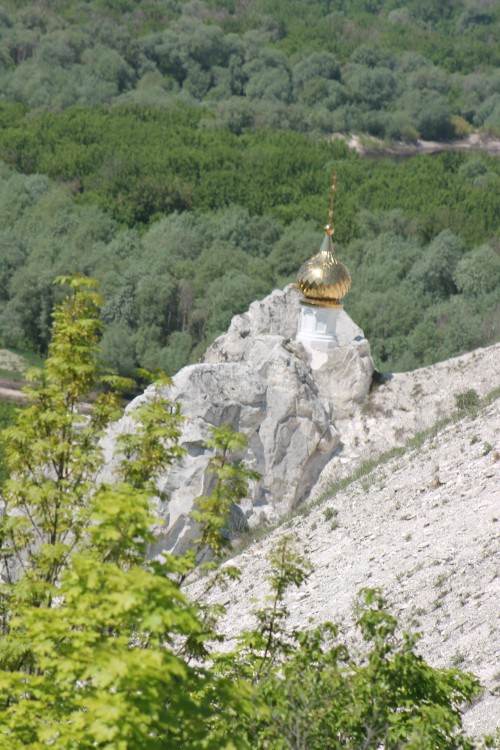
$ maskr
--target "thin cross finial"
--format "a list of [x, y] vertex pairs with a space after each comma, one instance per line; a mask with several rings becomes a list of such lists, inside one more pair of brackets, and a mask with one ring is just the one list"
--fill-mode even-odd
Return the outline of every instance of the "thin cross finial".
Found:
[[335, 194], [336, 184], [336, 179], [337, 175], [334, 171], [331, 190], [331, 194], [329, 211], [328, 218], [328, 223], [324, 230], [331, 235], [334, 233], [333, 222], [333, 215]]

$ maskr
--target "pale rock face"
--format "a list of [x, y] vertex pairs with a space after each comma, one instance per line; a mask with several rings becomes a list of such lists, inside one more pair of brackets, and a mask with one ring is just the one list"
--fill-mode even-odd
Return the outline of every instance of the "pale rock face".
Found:
[[297, 288], [290, 286], [283, 290], [274, 290], [267, 298], [252, 303], [247, 312], [234, 317], [227, 332], [218, 338], [207, 350], [203, 358], [204, 362], [216, 363], [223, 361], [242, 361], [246, 359], [249, 346], [253, 346], [253, 340], [260, 335], [278, 336], [289, 341], [295, 338], [300, 310], [300, 300], [303, 295]]
[[[316, 348], [313, 343], [308, 345], [307, 336], [300, 328], [305, 316], [301, 315], [299, 325], [299, 337], [304, 345], [315, 382], [320, 393], [329, 403], [334, 417], [345, 417], [351, 415], [357, 405], [363, 402], [370, 390], [374, 368], [369, 345], [362, 331], [342, 309], [330, 308], [320, 309], [319, 312], [325, 317], [329, 316], [334, 319], [331, 327], [334, 332], [335, 345], [325, 347], [323, 342], [319, 342], [320, 346]], [[316, 313], [316, 310], [306, 310], [306, 313]]]
[[352, 414], [356, 405], [362, 403], [368, 394], [370, 389], [374, 369], [368, 342], [363, 338], [358, 342], [354, 341], [350, 346], [341, 346], [330, 349], [326, 352], [314, 351], [310, 352], [310, 363], [314, 379], [322, 396], [328, 400], [334, 417], [346, 417]]
[[[222, 590], [212, 589], [203, 602], [225, 605], [225, 613], [218, 625], [230, 643], [240, 633], [255, 626], [255, 602], [262, 603], [269, 594], [269, 556], [284, 534], [291, 535], [312, 563], [313, 573], [303, 586], [288, 590], [286, 603], [290, 612], [288, 628], [308, 629], [327, 621], [338, 622], [352, 646], [355, 594], [363, 587], [380, 587], [405, 630], [423, 633], [417, 650], [433, 667], [455, 667], [460, 654], [460, 670], [474, 672], [485, 689], [480, 701], [467, 708], [464, 717], [466, 731], [479, 739], [483, 733], [494, 733], [500, 716], [498, 603], [500, 599], [500, 578], [498, 574], [498, 533], [500, 462], [492, 449], [486, 452], [485, 447], [500, 446], [500, 400], [495, 401], [480, 411], [443, 427], [414, 448], [374, 467], [372, 471], [292, 519], [229, 561], [241, 570], [241, 576]], [[373, 394], [380, 394], [380, 404], [407, 406], [415, 411], [423, 400], [425, 410], [435, 402], [446, 413], [456, 394], [473, 384], [481, 395], [500, 385], [500, 344], [491, 347], [402, 376], [403, 382], [395, 386], [396, 377], [373, 391], [367, 404], [372, 404]], [[191, 585], [188, 596], [198, 601], [206, 587], [204, 578]], [[322, 490], [327, 491], [342, 473], [337, 462]], [[390, 432], [391, 416], [378, 411], [381, 431]], [[369, 456], [373, 461], [381, 447], [372, 439]], [[421, 391], [412, 403], [407, 399], [417, 383]], [[335, 529], [327, 518], [333, 507], [337, 511]], [[349, 473], [360, 464], [351, 453], [349, 460]], [[340, 422], [344, 447], [347, 436]], [[331, 462], [336, 462], [343, 456], [339, 452]]]
[[346, 417], [366, 398], [370, 390], [374, 368], [369, 345], [362, 331], [342, 308], [331, 312], [335, 314], [335, 330], [338, 346], [324, 350], [314, 349], [305, 343], [292, 343], [297, 334], [297, 328], [303, 307], [299, 304], [304, 295], [296, 288], [290, 285], [284, 291], [276, 290], [264, 300], [252, 303], [248, 312], [233, 318], [227, 333], [219, 337], [208, 349], [204, 357], [204, 362], [245, 361], [251, 364], [264, 360], [268, 363], [272, 358], [266, 350], [269, 335], [277, 335], [288, 340], [287, 344], [305, 363], [321, 397], [327, 401], [333, 417]]
[[[157, 543], [153, 555], [164, 550], [182, 552], [196, 538], [197, 530], [188, 517], [195, 498], [210, 492], [214, 477], [207, 469], [211, 453], [203, 446], [212, 426], [230, 425], [247, 436], [248, 444], [243, 457], [247, 465], [259, 473], [261, 479], [252, 484], [248, 497], [233, 511], [232, 524], [236, 529], [264, 520], [273, 521], [286, 514], [306, 498], [340, 443], [340, 436], [332, 421], [333, 415], [349, 413], [368, 392], [373, 369], [368, 344], [361, 331], [342, 310], [339, 321], [340, 347], [328, 352], [314, 352], [294, 341], [299, 317], [301, 293], [292, 286], [283, 291], [276, 291], [260, 302], [254, 302], [247, 313], [234, 317], [228, 331], [209, 347], [202, 363], [185, 367], [175, 376], [173, 386], [165, 391], [165, 396], [182, 404], [182, 412], [186, 419], [180, 442], [187, 452], [182, 461], [170, 468], [159, 484], [170, 500], [158, 506], [160, 521], [156, 530]], [[105, 442], [108, 461], [112, 452], [113, 435], [130, 428], [130, 411], [148, 395], [148, 390], [128, 406], [126, 415], [113, 428]], [[317, 355], [326, 356], [326, 360], [318, 360]]]

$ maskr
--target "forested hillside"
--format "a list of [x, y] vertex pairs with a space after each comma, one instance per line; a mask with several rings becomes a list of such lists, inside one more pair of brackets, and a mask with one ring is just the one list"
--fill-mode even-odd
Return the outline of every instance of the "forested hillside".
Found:
[[354, 283], [345, 307], [366, 332], [381, 370], [410, 369], [495, 341], [499, 337], [500, 226], [500, 164], [497, 158], [468, 153], [421, 156], [403, 162], [361, 159], [331, 134], [354, 132], [399, 139], [462, 137], [478, 127], [494, 134], [500, 131], [499, 3], [450, 0], [444, 3], [386, 0], [303, 1], [99, 0], [3, 2], [0, 12], [0, 234], [0, 344], [47, 351], [54, 276], [79, 270], [99, 278], [105, 300], [103, 316], [108, 328], [102, 345], [108, 362], [128, 374], [139, 364], [172, 372], [198, 356], [209, 341], [227, 327], [232, 315], [245, 309], [252, 300], [293, 279], [298, 266], [319, 248], [333, 170], [338, 173], [335, 225], [339, 251], [352, 273]]
[[325, 132], [361, 130], [384, 136], [441, 138], [465, 131], [470, 125], [500, 128], [500, 77], [498, 73], [500, 24], [498, 3], [493, 0], [406, 0], [205, 0], [84, 0], [47, 0], [42, 3], [31, 0], [4, 0], [0, 19], [3, 74], [0, 83], [5, 99], [24, 103], [30, 108], [64, 108], [73, 104], [137, 104], [170, 107], [179, 97], [188, 102], [207, 104], [216, 122], [238, 133], [250, 125]]

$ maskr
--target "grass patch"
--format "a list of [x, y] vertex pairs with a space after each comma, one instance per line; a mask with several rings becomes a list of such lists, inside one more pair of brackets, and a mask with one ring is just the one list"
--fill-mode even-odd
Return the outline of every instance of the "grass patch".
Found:
[[20, 371], [15, 371], [4, 368], [0, 368], [0, 378], [7, 380], [21, 383], [25, 381], [24, 373]]
[[492, 450], [493, 452], [493, 447], [489, 442], [485, 442], [483, 445], [483, 449], [482, 454], [484, 456], [488, 455]]
[[468, 389], [467, 391], [457, 394], [456, 394], [455, 398], [457, 409], [462, 412], [469, 412], [477, 407], [480, 403], [480, 397], [474, 389]]
[[326, 521], [336, 518], [338, 515], [338, 511], [332, 507], [328, 507], [324, 509], [323, 514]]
[[45, 360], [41, 355], [35, 352], [29, 350], [13, 348], [9, 350], [23, 357], [26, 361], [29, 367], [43, 367]]

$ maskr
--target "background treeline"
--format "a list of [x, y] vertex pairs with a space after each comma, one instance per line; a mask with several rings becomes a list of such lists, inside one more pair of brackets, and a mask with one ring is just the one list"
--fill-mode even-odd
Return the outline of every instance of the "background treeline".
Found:
[[[366, 162], [337, 145], [312, 144], [308, 160], [305, 138], [303, 173], [298, 166], [296, 180], [289, 181], [281, 167], [289, 153], [286, 134], [258, 137], [264, 168], [275, 167], [262, 184], [272, 186], [280, 202], [265, 213], [252, 212], [246, 205], [226, 205], [225, 167], [199, 179], [202, 196], [205, 177], [219, 206], [208, 213], [199, 208], [170, 214], [146, 226], [123, 227], [98, 205], [80, 205], [65, 185], [56, 185], [43, 175], [21, 175], [4, 166], [0, 181], [0, 332], [3, 344], [47, 350], [51, 310], [58, 297], [51, 280], [58, 274], [78, 270], [98, 278], [106, 301], [102, 316], [108, 327], [102, 344], [107, 361], [126, 374], [136, 366], [161, 367], [172, 373], [199, 355], [210, 340], [225, 330], [233, 314], [243, 311], [255, 299], [293, 279], [300, 264], [318, 250], [324, 225], [332, 158], [336, 152], [340, 176], [337, 202], [339, 253], [352, 271], [353, 287], [346, 300], [346, 309], [364, 328], [382, 370], [409, 369], [496, 341], [500, 330], [500, 242], [495, 235], [500, 213], [500, 162], [488, 156], [453, 154], [421, 157], [398, 164], [386, 160]], [[249, 171], [254, 163], [255, 181], [249, 178], [247, 198], [251, 207], [253, 184], [258, 191], [258, 162], [254, 159], [245, 164]], [[407, 212], [391, 208], [398, 194]], [[297, 186], [311, 180], [305, 195], [296, 194]]]
[[325, 220], [332, 171], [339, 173], [335, 221], [339, 252], [352, 271], [353, 283], [345, 308], [365, 330], [380, 369], [397, 370], [423, 365], [496, 340], [499, 332], [500, 163], [487, 155], [446, 153], [399, 162], [361, 159], [330, 133], [335, 131], [367, 133], [396, 138], [461, 136], [478, 127], [496, 133], [500, 127], [499, 10], [498, 2], [409, 0], [300, 0], [271, 1], [173, 0], [48, 0], [44, 3], [4, 1], [0, 9], [0, 253], [0, 344], [46, 352], [55, 275], [79, 271], [98, 277], [106, 302], [103, 315], [108, 328], [103, 343], [105, 357], [124, 374], [139, 364], [172, 372], [199, 356], [208, 342], [226, 329], [232, 315], [246, 309], [251, 301], [294, 279], [298, 266], [318, 249]]
[[71, 105], [138, 104], [169, 108], [177, 99], [209, 107], [215, 118], [212, 124], [222, 124], [237, 134], [252, 126], [332, 133], [360, 131], [383, 137], [443, 139], [467, 133], [472, 126], [494, 131], [500, 129], [500, 46], [500, 11], [496, 0], [307, 0], [255, 0], [251, 2], [240, 0], [51, 0], [42, 4], [28, 0], [3, 0], [0, 14], [0, 97], [36, 108], [65, 108]]

